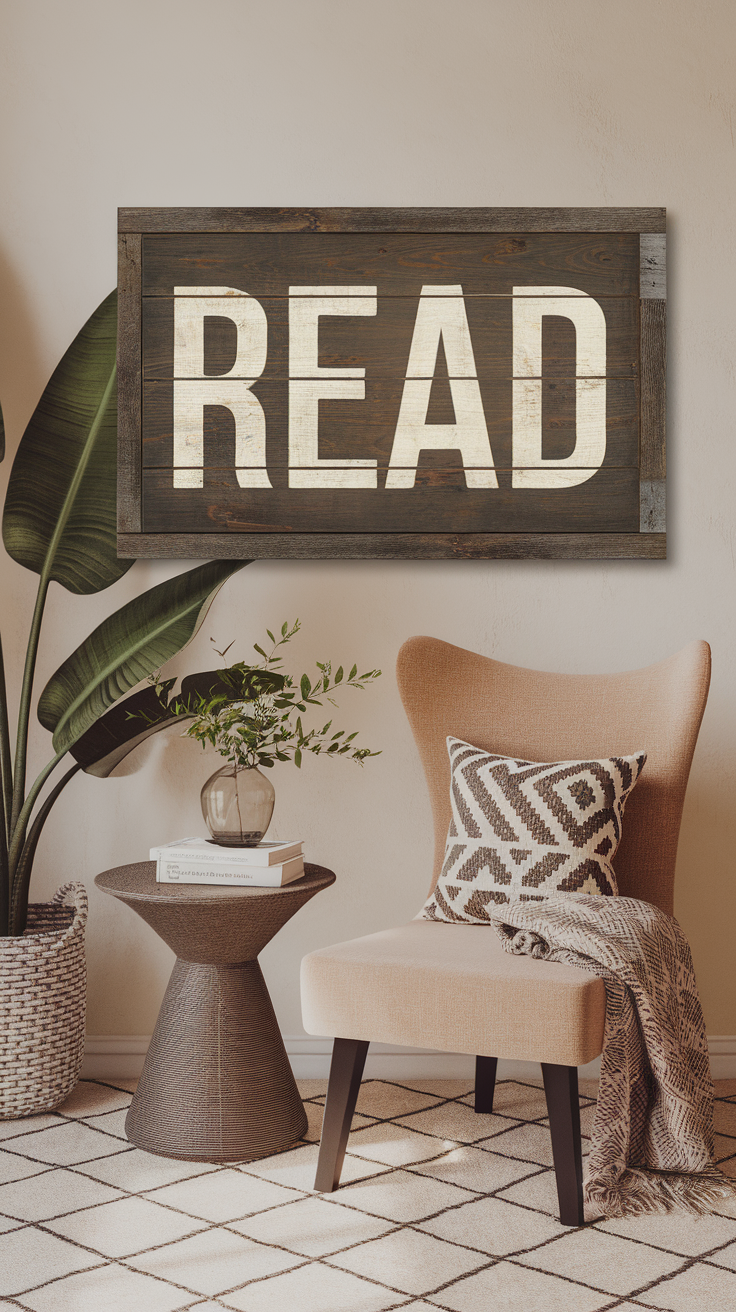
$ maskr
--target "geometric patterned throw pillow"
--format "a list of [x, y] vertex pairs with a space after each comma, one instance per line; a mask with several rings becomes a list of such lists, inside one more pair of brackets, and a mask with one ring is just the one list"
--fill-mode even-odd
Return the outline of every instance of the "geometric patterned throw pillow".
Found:
[[451, 766], [451, 819], [442, 871], [420, 917], [451, 922], [490, 923], [489, 907], [515, 900], [541, 900], [558, 893], [618, 894], [612, 859], [620, 842], [624, 805], [643, 769], [647, 754], [587, 761], [536, 763], [492, 754], [450, 736], [447, 740]]

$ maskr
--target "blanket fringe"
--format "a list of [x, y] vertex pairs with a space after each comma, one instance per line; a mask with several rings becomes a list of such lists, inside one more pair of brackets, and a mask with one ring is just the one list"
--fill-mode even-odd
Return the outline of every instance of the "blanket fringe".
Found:
[[683, 1210], [695, 1215], [709, 1215], [724, 1198], [736, 1198], [736, 1182], [723, 1174], [716, 1166], [696, 1174], [692, 1174], [636, 1168], [628, 1168], [614, 1182], [607, 1184], [600, 1181], [587, 1182], [584, 1189], [586, 1209], [606, 1218], [614, 1218]]

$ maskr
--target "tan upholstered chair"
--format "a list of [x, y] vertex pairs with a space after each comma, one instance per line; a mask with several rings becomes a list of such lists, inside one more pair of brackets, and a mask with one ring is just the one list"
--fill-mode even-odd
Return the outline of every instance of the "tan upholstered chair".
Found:
[[[475, 1111], [492, 1111], [497, 1058], [532, 1060], [542, 1063], [562, 1223], [582, 1225], [582, 1172], [577, 1069], [601, 1053], [605, 1013], [604, 982], [574, 967], [505, 954], [493, 928], [417, 921], [317, 951], [302, 962], [302, 1007], [306, 1031], [335, 1038], [315, 1188], [325, 1192], [337, 1188], [369, 1040], [476, 1054]], [[629, 754], [644, 748], [649, 757], [625, 810], [623, 838], [614, 863], [621, 894], [642, 898], [672, 913], [675, 858], [687, 779], [709, 686], [710, 652], [707, 643], [697, 641], [663, 662], [624, 674], [585, 676], [544, 673], [510, 666], [431, 638], [417, 637], [402, 646], [397, 665], [399, 687], [426, 773], [434, 816], [435, 854], [432, 886], [441, 870], [450, 815], [450, 772], [445, 738], [450, 734], [493, 752], [541, 762]]]

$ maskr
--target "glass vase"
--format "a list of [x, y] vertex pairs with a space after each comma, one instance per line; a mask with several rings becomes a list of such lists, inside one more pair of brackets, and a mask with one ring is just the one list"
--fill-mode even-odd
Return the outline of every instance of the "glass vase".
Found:
[[203, 815], [215, 844], [230, 847], [246, 847], [258, 845], [265, 834], [271, 821], [275, 800], [275, 789], [268, 779], [256, 768], [238, 768], [228, 763], [212, 775], [201, 789], [201, 803]]

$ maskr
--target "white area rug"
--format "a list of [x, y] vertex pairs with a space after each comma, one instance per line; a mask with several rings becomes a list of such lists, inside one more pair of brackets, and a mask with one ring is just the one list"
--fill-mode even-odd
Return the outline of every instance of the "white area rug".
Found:
[[[307, 1141], [284, 1154], [243, 1165], [216, 1167], [155, 1157], [133, 1148], [125, 1138], [124, 1119], [134, 1082], [115, 1085], [84, 1081], [55, 1114], [0, 1124], [0, 1312], [16, 1307], [34, 1312], [163, 1312], [196, 1308], [201, 1312], [382, 1312], [401, 1307], [418, 1312], [600, 1312], [604, 1309], [730, 1312], [736, 1307], [736, 1220], [730, 1212], [698, 1219], [684, 1213], [605, 1222], [574, 1230], [559, 1225], [544, 1093], [532, 1082], [506, 1081], [497, 1085], [494, 1115], [474, 1115], [470, 1081], [439, 1080], [396, 1083], [372, 1079], [363, 1083], [340, 1190], [330, 1196], [312, 1193], [325, 1081], [300, 1081], [310, 1121]], [[717, 1085], [718, 1156], [728, 1174], [736, 1174], [736, 1080]], [[596, 1086], [581, 1085], [582, 1132], [590, 1130]]]

